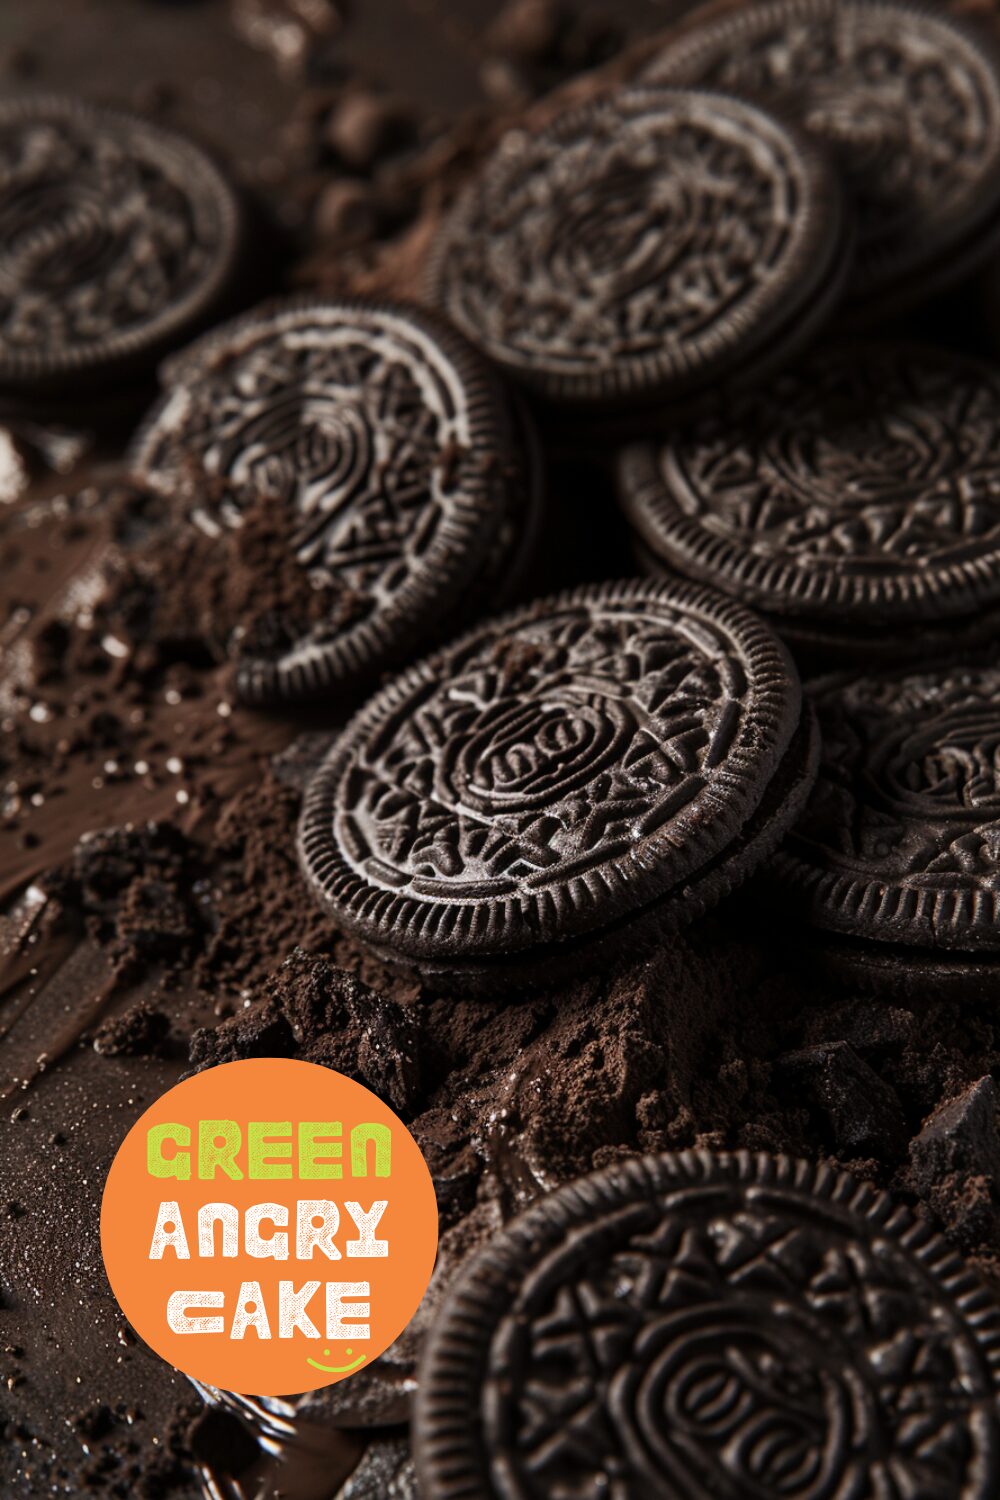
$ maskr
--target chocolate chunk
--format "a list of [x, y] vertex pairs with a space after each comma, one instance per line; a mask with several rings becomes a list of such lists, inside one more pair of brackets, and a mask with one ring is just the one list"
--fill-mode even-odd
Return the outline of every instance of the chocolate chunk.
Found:
[[101, 1025], [95, 1035], [93, 1043], [95, 1051], [105, 1056], [149, 1056], [158, 1054], [162, 1049], [170, 1030], [170, 1021], [167, 1015], [144, 1003], [138, 1003], [121, 1015], [113, 1017]]
[[330, 40], [339, 34], [347, 8], [346, 0], [313, 0], [307, 5], [299, 0], [232, 0], [231, 11], [234, 29], [249, 45], [272, 54], [281, 70], [293, 76], [318, 65]]
[[463, 1122], [457, 1121], [453, 1107], [426, 1110], [412, 1128], [433, 1179], [442, 1229], [447, 1228], [472, 1211], [483, 1170], [482, 1158], [470, 1141]]
[[910, 1144], [910, 1169], [906, 1181], [932, 1209], [959, 1244], [968, 1249], [991, 1247], [1000, 1231], [1000, 1138], [996, 1118], [996, 1087], [988, 1074], [938, 1106]]
[[336, 1496], [334, 1500], [419, 1500], [416, 1477], [408, 1441], [405, 1437], [377, 1437], [370, 1442], [357, 1468]]
[[991, 35], [939, 10], [903, 0], [767, 0], [705, 21], [665, 47], [642, 74], [647, 82], [726, 89], [758, 99], [797, 120], [833, 153], [859, 207], [859, 254], [851, 286], [857, 296], [869, 299], [879, 315], [959, 279], [995, 246], [1000, 210], [1000, 55]]
[[811, 660], [823, 656], [836, 665], [870, 658], [872, 630], [878, 630], [880, 656], [924, 656], [955, 637], [985, 639], [996, 631], [1000, 578], [1000, 377], [994, 367], [952, 354], [900, 344], [872, 343], [823, 349], [799, 369], [780, 373], [762, 388], [713, 407], [664, 438], [628, 447], [619, 462], [619, 493], [647, 571], [676, 571], [721, 588], [767, 614], [784, 638]]
[[824, 160], [804, 139], [749, 103], [691, 92], [633, 89], [565, 113], [544, 131], [510, 133], [458, 203], [435, 244], [428, 276], [429, 295], [457, 326], [516, 378], [557, 401], [604, 405], [673, 397], [750, 366], [766, 344], [769, 360], [805, 341], [832, 304], [846, 269], [844, 214], [839, 189]]
[[[414, 964], [444, 983], [497, 986], [516, 974], [535, 981], [636, 940], [638, 918], [658, 934], [689, 921], [744, 877], [800, 806], [811, 775], [810, 747], [798, 737], [800, 697], [793, 670], [777, 639], [744, 610], [707, 591], [677, 585], [628, 583], [580, 589], [491, 622], [393, 682], [371, 701], [334, 745], [307, 791], [300, 830], [302, 868], [321, 903], [385, 959]], [[766, 804], [762, 828], [753, 817]]]
[[117, 898], [136, 880], [156, 875], [165, 880], [189, 870], [194, 859], [193, 847], [173, 824], [162, 822], [139, 827], [107, 828], [88, 834], [77, 843], [69, 865], [44, 877], [47, 891], [66, 900], [75, 898], [87, 914], [100, 912], [103, 902]]
[[214, 164], [192, 143], [139, 118], [68, 99], [45, 97], [5, 101], [0, 109], [0, 160], [3, 169], [4, 216], [0, 242], [0, 276], [4, 289], [0, 315], [0, 384], [22, 391], [115, 373], [138, 361], [150, 363], [165, 347], [186, 337], [217, 303], [232, 277], [240, 247], [241, 212], [236, 195]]
[[564, 9], [556, 0], [507, 0], [489, 27], [484, 40], [488, 50], [519, 62], [531, 64], [544, 63], [551, 59], [556, 50], [565, 19]]
[[0, 406], [0, 503], [10, 505], [23, 497], [30, 488], [52, 472], [65, 473], [84, 457], [93, 441], [91, 436], [48, 419], [44, 422], [33, 421], [15, 402], [8, 406], [4, 401]]
[[192, 1039], [191, 1059], [202, 1066], [262, 1056], [293, 1057], [334, 1068], [361, 1082], [397, 1111], [410, 1112], [419, 1092], [420, 1076], [416, 1024], [403, 1007], [373, 991], [354, 976], [321, 959], [297, 950], [286, 960], [272, 980], [266, 982], [248, 1007], [214, 1031], [198, 1030]]
[[397, 101], [366, 91], [354, 91], [348, 93], [333, 109], [326, 123], [325, 134], [327, 143], [345, 166], [360, 173], [369, 173], [381, 158], [404, 145], [412, 138], [413, 128], [411, 119]]
[[829, 1010], [824, 1008], [813, 1019], [810, 1031], [820, 1040], [840, 1039], [846, 1041], [862, 1056], [887, 1054], [905, 1046], [914, 1034], [917, 1022], [913, 1012], [901, 1007], [888, 1005], [881, 999], [857, 999]]
[[992, 1077], [988, 1075], [970, 1085], [957, 1096], [943, 1102], [927, 1120], [910, 1147], [914, 1182], [926, 1191], [940, 1178], [957, 1172], [982, 1174], [1000, 1180], [1000, 1140], [996, 1120], [996, 1089]]
[[261, 602], [230, 641], [237, 656], [236, 691], [251, 703], [327, 695], [331, 689], [358, 684], [463, 619], [472, 602], [481, 611], [497, 591], [515, 557], [530, 504], [526, 464], [508, 401], [489, 368], [464, 341], [431, 314], [387, 304], [298, 300], [269, 305], [216, 330], [170, 363], [166, 391], [132, 445], [133, 466], [222, 551], [228, 534], [243, 528], [263, 503], [280, 512], [285, 522], [285, 569], [295, 575], [271, 606], [274, 526], [260, 531], [257, 584]]
[[192, 1036], [190, 1053], [191, 1061], [200, 1067], [257, 1057], [293, 1057], [296, 1052], [295, 1038], [287, 1019], [280, 1009], [273, 1006], [251, 1006], [243, 1012], [227, 1020], [217, 1029], [199, 1028]]
[[65, 912], [80, 915], [96, 939], [106, 946], [121, 977], [135, 977], [153, 966], [190, 958], [205, 939], [205, 918], [192, 889], [202, 872], [196, 848], [170, 823], [98, 831], [80, 840], [69, 863], [47, 874], [42, 883], [46, 892], [58, 900]]
[[902, 1151], [908, 1135], [900, 1101], [893, 1088], [882, 1080], [846, 1040], [815, 1045], [783, 1056], [775, 1063], [778, 1078], [803, 1091], [811, 1104], [827, 1121], [837, 1153], [845, 1157], [893, 1157]]
[[782, 1157], [688, 1153], [630, 1160], [550, 1194], [479, 1253], [444, 1303], [422, 1363], [415, 1421], [415, 1449], [422, 1496], [487, 1500], [527, 1492], [537, 1500], [600, 1493], [611, 1474], [621, 1496], [787, 1497], [790, 1473], [800, 1494], [898, 1493], [987, 1497], [1000, 1480], [997, 1455], [1000, 1307], [941, 1239], [878, 1192], [828, 1168]]
[[338, 180], [325, 187], [315, 206], [314, 221], [317, 232], [322, 238], [343, 246], [360, 244], [370, 239], [376, 230], [378, 219], [378, 204], [372, 192], [365, 184], [349, 180]]

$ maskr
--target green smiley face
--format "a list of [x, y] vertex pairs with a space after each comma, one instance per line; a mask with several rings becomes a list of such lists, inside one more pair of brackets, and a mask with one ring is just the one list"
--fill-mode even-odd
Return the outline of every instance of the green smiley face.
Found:
[[[331, 1366], [322, 1364], [309, 1357], [306, 1362], [312, 1367], [325, 1373], [347, 1373], [357, 1368], [365, 1362], [366, 1355], [361, 1355], [345, 1366]], [[329, 1357], [331, 1352], [328, 1347], [322, 1351], [325, 1357]], [[346, 1356], [350, 1357], [353, 1352], [349, 1347], [345, 1352]]]

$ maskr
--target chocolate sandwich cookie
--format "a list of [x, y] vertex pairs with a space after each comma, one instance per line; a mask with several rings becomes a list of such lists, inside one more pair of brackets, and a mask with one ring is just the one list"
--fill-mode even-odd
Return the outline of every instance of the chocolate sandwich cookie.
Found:
[[774, 107], [832, 149], [859, 210], [857, 261], [849, 289], [881, 315], [956, 282], [995, 247], [1000, 230], [1000, 53], [991, 37], [935, 7], [892, 0], [773, 0], [709, 17], [666, 46], [642, 72], [643, 82], [728, 89]]
[[723, 896], [773, 849], [803, 803], [814, 773], [814, 746], [792, 661], [772, 631], [737, 604], [698, 586], [633, 581], [579, 589], [491, 621], [394, 680], [358, 714], [329, 752], [307, 790], [299, 833], [300, 859], [313, 893], [341, 924], [388, 962], [415, 967], [439, 984], [488, 988], [512, 981], [541, 982], [683, 925]]
[[236, 193], [212, 161], [189, 140], [138, 117], [67, 98], [40, 97], [0, 103], [0, 386], [21, 394], [66, 387], [78, 377], [111, 376], [141, 362], [152, 363], [169, 345], [185, 340], [210, 313], [231, 280], [240, 251], [241, 211]]
[[[975, 993], [998, 992], [1000, 977], [1000, 664], [993, 649], [987, 658], [925, 668], [898, 668], [818, 681], [809, 692], [820, 722], [823, 749], [819, 776], [802, 817], [769, 866], [769, 875], [782, 886], [782, 909], [796, 913], [823, 933], [841, 935], [860, 951], [853, 967], [873, 984], [939, 989], [945, 971], [959, 978], [967, 974]], [[839, 944], [840, 966], [850, 958], [850, 944]]]
[[866, 344], [822, 350], [800, 368], [775, 375], [765, 386], [715, 405], [664, 436], [625, 449], [618, 465], [619, 497], [635, 536], [641, 566], [655, 576], [663, 567], [711, 583], [765, 613], [803, 660], [834, 665], [870, 657], [874, 638], [883, 657], [927, 654], [956, 641], [992, 636], [1000, 617], [1000, 369], [941, 351], [896, 344]]
[[827, 163], [806, 138], [749, 103], [718, 94], [635, 88], [567, 112], [542, 132], [510, 132], [456, 205], [433, 248], [427, 282], [430, 300], [507, 372], [543, 395], [561, 402], [613, 405], [681, 394], [745, 368], [766, 349], [768, 358], [780, 358], [809, 338], [829, 310], [846, 270], [848, 236], [839, 184]]
[[818, 1500], [919, 1495], [927, 1500], [990, 1500], [1000, 1484], [1000, 1310], [992, 1294], [939, 1235], [884, 1194], [824, 1165], [765, 1155], [691, 1153], [637, 1158], [573, 1182], [542, 1200], [477, 1255], [440, 1313], [421, 1368], [416, 1421], [417, 1464], [423, 1500], [559, 1500], [568, 1495], [643, 1500]]
[[463, 339], [435, 318], [401, 306], [350, 301], [295, 300], [272, 304], [221, 327], [169, 362], [165, 370], [166, 392], [133, 443], [132, 463], [148, 482], [176, 495], [179, 508], [212, 537], [241, 526], [253, 506], [276, 506], [287, 530], [285, 545], [301, 568], [300, 602], [280, 601], [261, 629], [237, 642], [237, 693], [251, 704], [303, 699], [359, 684], [490, 606], [530, 554], [539, 500], [537, 477], [525, 456], [524, 428], [487, 365]]
[[546, 506], [547, 466], [542, 440], [525, 403], [515, 391], [506, 392], [513, 428], [512, 440], [504, 464], [506, 481], [499, 487], [502, 511], [484, 570], [474, 576], [452, 622], [456, 629], [479, 618], [485, 612], [497, 612], [539, 592], [532, 585], [539, 574], [546, 576], [546, 548], [542, 530], [550, 519]]

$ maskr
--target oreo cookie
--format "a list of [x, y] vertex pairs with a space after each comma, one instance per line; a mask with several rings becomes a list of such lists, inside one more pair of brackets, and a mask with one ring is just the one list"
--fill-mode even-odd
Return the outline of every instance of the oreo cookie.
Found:
[[209, 316], [230, 284], [241, 249], [242, 213], [236, 193], [214, 163], [189, 140], [137, 117], [65, 97], [11, 99], [0, 104], [0, 385], [10, 392], [30, 394], [68, 387], [80, 377], [110, 377], [140, 363], [151, 363], [170, 346], [184, 340]]
[[332, 747], [307, 790], [299, 832], [300, 862], [317, 899], [346, 928], [387, 962], [413, 967], [443, 987], [493, 988], [513, 981], [541, 983], [651, 940], [702, 914], [764, 859], [800, 810], [815, 772], [815, 747], [791, 659], [771, 631], [742, 607], [701, 587], [630, 582], [578, 589], [489, 622], [394, 680], [363, 708]]
[[415, 1444], [423, 1500], [560, 1500], [566, 1496], [615, 1496], [627, 1500], [776, 1500], [918, 1495], [929, 1500], [990, 1500], [1000, 1484], [1000, 1310], [991, 1292], [931, 1227], [876, 1190], [826, 1166], [765, 1155], [690, 1153], [636, 1158], [571, 1183], [546, 1197], [476, 1256], [439, 1313], [420, 1371]]
[[[312, 698], [368, 680], [505, 596], [532, 554], [540, 499], [526, 417], [515, 412], [484, 360], [439, 320], [403, 306], [352, 301], [292, 300], [268, 305], [217, 329], [169, 362], [163, 374], [167, 390], [132, 444], [132, 466], [147, 482], [176, 497], [179, 509], [211, 537], [241, 526], [249, 509], [276, 505], [287, 529], [286, 545], [301, 568], [301, 607], [278, 612], [268, 628], [238, 643], [237, 693], [253, 705]], [[323, 608], [310, 608], [322, 590]]]
[[940, 651], [956, 641], [990, 638], [1000, 622], [1000, 370], [955, 354], [899, 344], [863, 344], [819, 351], [803, 367], [779, 373], [764, 386], [704, 410], [665, 436], [629, 446], [618, 461], [618, 490], [644, 572], [672, 570], [718, 587], [765, 613], [802, 660], [834, 666], [871, 656], [873, 631], [884, 659]]
[[995, 248], [1000, 230], [1000, 53], [991, 37], [937, 8], [904, 0], [768, 0], [697, 22], [657, 54], [641, 73], [644, 83], [721, 88], [751, 97], [796, 121], [833, 151], [858, 207], [857, 262], [849, 290], [881, 315], [956, 283]]
[[839, 934], [841, 964], [856, 950], [855, 971], [868, 974], [869, 983], [939, 989], [943, 970], [970, 979], [976, 992], [997, 993], [1000, 968], [1000, 664], [993, 650], [987, 657], [922, 668], [898, 668], [821, 680], [809, 690], [821, 725], [823, 747], [819, 777], [798, 825], [769, 865], [769, 876], [780, 884], [782, 906], [826, 934]]
[[437, 237], [428, 272], [428, 298], [515, 379], [557, 402], [612, 406], [686, 394], [763, 359], [778, 360], [809, 339], [832, 306], [846, 271], [849, 236], [839, 184], [825, 160], [808, 141], [752, 104], [717, 94], [635, 88], [566, 112], [541, 132], [510, 132], [459, 201]]

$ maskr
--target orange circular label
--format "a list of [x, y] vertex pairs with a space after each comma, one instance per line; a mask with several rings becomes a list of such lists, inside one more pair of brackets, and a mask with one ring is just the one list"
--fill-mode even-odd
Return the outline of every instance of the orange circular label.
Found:
[[366, 1367], [396, 1339], [415, 1312], [429, 1282], [436, 1254], [438, 1225], [434, 1186], [421, 1152], [398, 1116], [365, 1087], [326, 1067], [284, 1059], [255, 1059], [224, 1064], [190, 1077], [166, 1092], [132, 1127], [115, 1157], [105, 1185], [101, 1217], [102, 1252], [113, 1292], [136, 1332], [167, 1362], [203, 1383], [244, 1394], [289, 1395], [335, 1383]]

